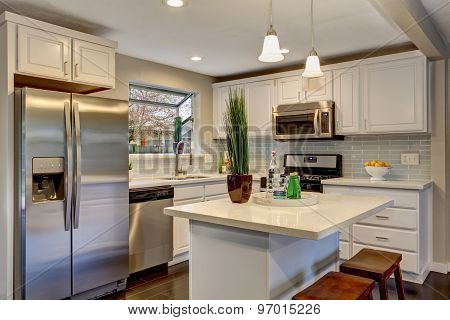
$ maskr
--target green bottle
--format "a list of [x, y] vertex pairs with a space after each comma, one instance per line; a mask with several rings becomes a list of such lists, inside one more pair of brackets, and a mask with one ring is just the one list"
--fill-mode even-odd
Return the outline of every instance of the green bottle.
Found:
[[301, 193], [300, 182], [299, 178], [298, 173], [294, 172], [290, 174], [289, 181], [287, 189], [287, 198], [290, 199], [300, 199], [301, 197]]

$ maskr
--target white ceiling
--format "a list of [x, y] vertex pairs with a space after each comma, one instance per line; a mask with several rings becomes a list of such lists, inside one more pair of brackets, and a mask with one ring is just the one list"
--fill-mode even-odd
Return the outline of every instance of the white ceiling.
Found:
[[450, 46], [450, 0], [421, 0], [421, 1], [427, 12], [430, 15], [433, 22], [444, 41]]
[[[164, 6], [160, 0], [0, 0], [8, 10], [52, 23], [117, 40], [120, 53], [213, 76], [223, 76], [299, 63], [304, 61], [310, 48], [309, 23], [309, 0], [274, 0], [274, 26], [278, 33], [282, 47], [292, 50], [283, 62], [275, 64], [265, 64], [257, 60], [267, 28], [269, 0], [189, 0], [186, 7], [177, 9]], [[402, 34], [399, 28], [390, 23], [370, 4], [370, 0], [316, 0], [315, 4], [316, 12], [316, 49], [321, 57], [330, 57], [407, 42], [408, 38]], [[189, 58], [194, 55], [199, 55], [205, 58], [202, 62], [192, 62]]]

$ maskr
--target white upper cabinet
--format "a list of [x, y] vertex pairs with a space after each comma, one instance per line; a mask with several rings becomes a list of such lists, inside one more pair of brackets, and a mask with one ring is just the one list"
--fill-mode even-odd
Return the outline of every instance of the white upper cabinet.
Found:
[[333, 72], [334, 76], [333, 82], [334, 94], [334, 99], [336, 106], [335, 112], [336, 126], [336, 133], [340, 135], [351, 134], [356, 134], [360, 132], [360, 111], [359, 76], [359, 70], [357, 67], [336, 70]]
[[361, 67], [362, 87], [362, 103], [364, 115], [364, 128], [366, 133], [407, 132], [422, 132], [427, 130], [426, 83], [426, 61], [425, 57], [412, 58], [365, 65]]
[[74, 39], [73, 42], [73, 81], [87, 84], [100, 85], [110, 87], [114, 87], [115, 81], [115, 49], [85, 41]]
[[[225, 102], [230, 86], [237, 85], [245, 88], [247, 102], [249, 127], [258, 128], [260, 135], [267, 135], [271, 130], [272, 105], [277, 105], [329, 100], [335, 101], [336, 107], [335, 120], [336, 134], [341, 135], [378, 134], [425, 132], [429, 132], [427, 94], [427, 58], [417, 51], [407, 52], [326, 66], [323, 77], [306, 79], [300, 75], [301, 70], [262, 76], [223, 83], [214, 85], [214, 124], [217, 128], [222, 125]], [[217, 135], [214, 138], [223, 138], [225, 134]]]
[[302, 91], [302, 76], [294, 76], [290, 77], [281, 78], [276, 80], [277, 101], [277, 105], [288, 104], [292, 104], [300, 102]]
[[302, 85], [303, 85], [302, 94], [302, 100], [306, 102], [320, 101], [325, 100], [333, 100], [333, 75], [332, 71], [323, 71], [324, 75], [322, 77], [314, 78], [303, 78]]
[[300, 75], [282, 78], [276, 80], [276, 91], [277, 100], [276, 98], [277, 105], [286, 104], [292, 104], [302, 102], [309, 102], [325, 100], [333, 100], [333, 84], [332, 71], [325, 71], [323, 76], [318, 78], [304, 78]]
[[71, 59], [71, 38], [41, 30], [19, 25], [18, 28], [18, 57], [17, 65], [19, 73], [52, 78], [60, 80], [71, 80], [71, 69], [70, 65]]
[[274, 97], [274, 92], [275, 82], [271, 79], [266, 81], [261, 81], [245, 84], [245, 92], [247, 107], [249, 131], [253, 134], [258, 135], [270, 135], [272, 131], [272, 108], [275, 102]]
[[[17, 37], [11, 37], [8, 44], [10, 55], [16, 58], [15, 73], [23, 76], [17, 78], [21, 85], [29, 85], [35, 82], [34, 77], [48, 79], [48, 81], [41, 81], [40, 85], [51, 90], [70, 90], [76, 93], [89, 93], [115, 87], [115, 50], [117, 46], [117, 42], [58, 26], [24, 17], [16, 14], [5, 12], [3, 18], [11, 24], [17, 31]], [[69, 84], [59, 83], [63, 81]]]
[[224, 115], [227, 109], [227, 103], [229, 95], [229, 90], [232, 89], [244, 88], [240, 85], [236, 85], [234, 86], [230, 86], [218, 87], [213, 89], [213, 138], [217, 139], [221, 139], [225, 138], [224, 119]]

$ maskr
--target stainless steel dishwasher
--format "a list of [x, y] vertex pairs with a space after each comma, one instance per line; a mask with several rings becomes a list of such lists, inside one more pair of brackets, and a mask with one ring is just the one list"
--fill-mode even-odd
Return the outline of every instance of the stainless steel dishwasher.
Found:
[[130, 229], [129, 236], [130, 253], [129, 262], [130, 274], [169, 262], [173, 257], [173, 218], [163, 214], [163, 209], [167, 207], [173, 206], [174, 191], [173, 187], [153, 187], [149, 188], [130, 189], [129, 194]]

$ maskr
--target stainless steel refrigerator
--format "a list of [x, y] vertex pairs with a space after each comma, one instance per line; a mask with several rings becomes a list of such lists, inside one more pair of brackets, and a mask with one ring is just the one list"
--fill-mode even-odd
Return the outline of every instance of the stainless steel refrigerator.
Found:
[[128, 274], [128, 247], [129, 221], [128, 198], [128, 106], [126, 102], [80, 95], [26, 88], [16, 89], [15, 99], [16, 115], [16, 194], [15, 265], [14, 286], [16, 299], [38, 299], [93, 298], [124, 288]]

